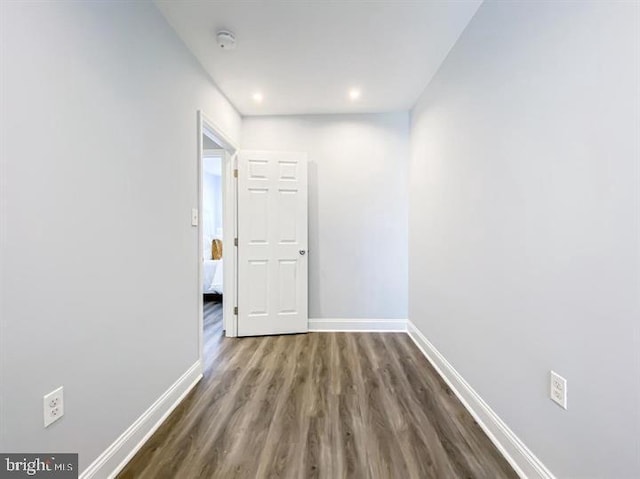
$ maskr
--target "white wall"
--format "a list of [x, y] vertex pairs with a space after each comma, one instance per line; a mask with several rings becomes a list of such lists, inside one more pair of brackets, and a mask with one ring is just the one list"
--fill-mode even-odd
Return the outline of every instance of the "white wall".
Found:
[[[2, 406], [0, 451], [79, 451], [81, 468], [86, 467], [198, 359], [198, 321], [197, 230], [190, 226], [190, 210], [197, 205], [197, 109], [202, 109], [237, 142], [242, 120], [194, 60], [153, 5], [137, 2], [1, 2], [2, 114], [2, 242], [1, 246]], [[42, 426], [42, 395], [61, 385], [65, 387], [66, 416], [46, 430]]]
[[261, 117], [244, 117], [241, 146], [245, 149], [305, 151], [309, 157], [309, 318], [407, 318], [407, 209], [408, 113], [391, 114]]
[[[640, 34], [638, 2], [484, 2], [412, 113], [410, 181], [409, 317], [524, 442], [560, 478], [640, 478], [640, 260], [639, 256], [640, 130]], [[562, 410], [548, 399], [548, 375], [551, 368], [568, 378], [568, 411]]]

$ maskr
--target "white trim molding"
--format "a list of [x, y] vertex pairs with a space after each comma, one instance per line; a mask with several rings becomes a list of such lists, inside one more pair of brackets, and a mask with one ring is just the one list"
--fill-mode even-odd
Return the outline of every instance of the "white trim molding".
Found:
[[445, 358], [425, 337], [409, 319], [407, 325], [407, 333], [434, 368], [451, 389], [516, 472], [522, 479], [555, 479], [555, 477], [544, 465], [511, 430]]
[[309, 318], [309, 331], [312, 332], [406, 332], [407, 319], [373, 319], [351, 318], [342, 319], [332, 318]]
[[172, 385], [90, 465], [81, 474], [79, 479], [111, 479], [117, 475], [173, 411], [203, 376], [202, 363], [198, 360]]
[[[204, 155], [203, 134], [219, 146], [225, 152], [222, 163], [223, 226], [223, 243], [225, 247], [225, 266], [223, 272], [223, 297], [228, 299], [223, 303], [223, 327], [226, 337], [237, 337], [237, 317], [234, 313], [234, 308], [237, 304], [237, 247], [232, 246], [237, 235], [237, 202], [236, 179], [234, 173], [236, 166], [236, 155], [238, 151], [238, 145], [233, 142], [218, 125], [213, 122], [201, 109], [197, 111], [197, 143], [198, 207], [200, 218], [203, 210], [203, 187], [202, 183], [203, 171], [202, 159]], [[203, 246], [203, 221], [198, 221], [197, 238], [198, 249], [196, 259], [198, 271], [198, 320], [199, 356], [202, 363], [204, 346], [203, 333], [204, 326], [202, 286], [203, 280], [203, 264], [202, 260]]]

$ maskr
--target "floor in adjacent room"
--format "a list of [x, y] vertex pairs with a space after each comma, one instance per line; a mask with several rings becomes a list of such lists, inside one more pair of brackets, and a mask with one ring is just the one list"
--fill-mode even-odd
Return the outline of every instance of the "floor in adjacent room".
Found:
[[258, 478], [269, 477], [300, 478], [428, 478], [441, 479], [464, 478], [518, 478], [515, 473], [405, 333], [315, 333], [269, 337], [223, 338], [221, 303], [206, 303], [205, 308], [205, 376], [117, 477], [143, 479], [172, 478]]

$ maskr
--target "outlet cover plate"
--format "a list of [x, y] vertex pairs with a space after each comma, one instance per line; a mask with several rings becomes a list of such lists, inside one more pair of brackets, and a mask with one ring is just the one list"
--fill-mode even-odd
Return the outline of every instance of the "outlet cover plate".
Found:
[[566, 410], [567, 408], [567, 383], [566, 379], [561, 376], [553, 371], [550, 371], [550, 398], [555, 402], [561, 407]]
[[64, 413], [63, 388], [62, 386], [47, 394], [43, 398], [43, 403], [44, 425], [45, 428], [62, 417]]

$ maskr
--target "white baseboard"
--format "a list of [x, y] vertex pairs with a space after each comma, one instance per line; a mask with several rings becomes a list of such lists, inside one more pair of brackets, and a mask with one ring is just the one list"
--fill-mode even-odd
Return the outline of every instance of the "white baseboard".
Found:
[[119, 437], [90, 465], [80, 474], [80, 479], [111, 479], [117, 475], [158, 428], [203, 376], [201, 362], [197, 361], [171, 386]]
[[345, 319], [327, 318], [309, 318], [309, 331], [312, 332], [406, 332], [407, 319], [372, 319], [350, 318]]
[[409, 320], [407, 324], [407, 333], [477, 422], [521, 478], [530, 479], [555, 479], [555, 477], [510, 429], [442, 355]]

